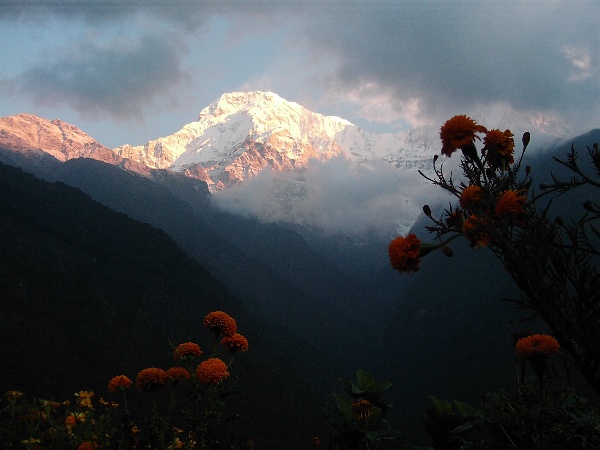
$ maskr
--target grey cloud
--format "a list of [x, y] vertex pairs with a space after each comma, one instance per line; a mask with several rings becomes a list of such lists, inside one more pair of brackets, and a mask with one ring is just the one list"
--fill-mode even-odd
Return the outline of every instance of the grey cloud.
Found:
[[157, 0], [0, 0], [0, 17], [6, 18], [37, 19], [50, 15], [65, 18], [79, 18], [91, 21], [111, 20], [142, 12], [156, 15], [163, 18], [188, 22], [196, 18], [199, 6], [205, 2], [188, 0], [171, 0], [167, 1]]
[[[516, 109], [546, 110], [572, 115], [584, 112], [589, 115], [600, 112], [599, 52], [597, 24], [600, 19], [600, 4], [590, 1], [577, 3], [557, 1], [510, 2], [468, 1], [444, 2], [364, 2], [340, 20], [334, 20], [335, 11], [325, 11], [320, 20], [310, 24], [307, 33], [316, 52], [333, 51], [340, 62], [332, 85], [343, 92], [372, 80], [383, 90], [391, 92], [398, 101], [419, 96], [426, 114], [434, 116], [440, 112], [464, 113], [486, 103], [504, 102]], [[591, 65], [587, 78], [572, 76], [574, 68], [565, 56], [564, 45], [589, 50]]]
[[163, 20], [182, 25], [188, 30], [193, 30], [203, 25], [212, 14], [224, 14], [248, 17], [269, 14], [276, 10], [287, 10], [291, 7], [303, 9], [310, 6], [310, 1], [304, 5], [299, 1], [281, 0], [0, 0], [0, 18], [9, 19], [44, 19], [50, 16], [66, 19], [81, 19], [91, 22], [111, 21], [128, 18], [137, 14], [143, 14]]
[[114, 117], [141, 116], [142, 108], [156, 97], [161, 96], [184, 77], [179, 62], [177, 49], [165, 39], [161, 40], [155, 37], [148, 36], [136, 42], [116, 43], [110, 47], [102, 47], [83, 43], [75, 50], [54, 60], [48, 65], [41, 64], [31, 68], [21, 75], [18, 82], [22, 91], [33, 96], [36, 101], [42, 104], [66, 103], [82, 114], [108, 114]]

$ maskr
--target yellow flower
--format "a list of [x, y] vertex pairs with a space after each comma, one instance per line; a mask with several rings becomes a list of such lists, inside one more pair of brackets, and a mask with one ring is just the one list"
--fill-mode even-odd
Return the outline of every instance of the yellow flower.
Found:
[[447, 121], [441, 128], [440, 133], [440, 137], [442, 141], [442, 149], [441, 153], [449, 157], [454, 152], [458, 149], [469, 146], [476, 138], [481, 139], [474, 133], [483, 133], [487, 131], [486, 128], [478, 124], [466, 115], [457, 115]]
[[16, 390], [10, 390], [3, 394], [7, 397], [7, 401], [12, 401], [24, 396], [24, 393]]
[[100, 397], [99, 402], [101, 405], [110, 407], [114, 408], [118, 408], [119, 407], [119, 403], [105, 401], [102, 397], [101, 399]]
[[77, 404], [82, 407], [87, 407], [92, 409], [92, 402], [91, 398], [95, 395], [93, 391], [79, 391], [81, 392], [75, 394], [76, 397], [78, 397]]

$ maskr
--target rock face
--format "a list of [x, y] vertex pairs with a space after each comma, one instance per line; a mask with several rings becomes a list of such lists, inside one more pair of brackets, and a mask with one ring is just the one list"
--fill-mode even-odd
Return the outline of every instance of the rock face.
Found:
[[376, 159], [384, 160], [400, 168], [426, 168], [431, 160], [430, 148], [437, 136], [424, 130], [418, 131], [413, 130], [396, 134], [372, 135], [341, 118], [325, 116], [310, 111], [296, 103], [289, 102], [271, 92], [235, 92], [223, 95], [201, 111], [197, 122], [190, 123], [174, 134], [151, 141], [142, 146], [123, 145], [114, 150], [119, 156], [141, 162], [153, 168], [166, 168], [192, 176], [198, 176], [209, 184], [211, 190], [221, 190], [250, 178], [268, 167], [275, 171], [287, 171], [304, 168], [311, 159], [325, 160], [340, 155], [358, 163]]
[[78, 128], [59, 119], [49, 120], [30, 114], [20, 114], [16, 115], [0, 118], [0, 147], [21, 154], [35, 153], [41, 151], [50, 155], [62, 162], [77, 158], [92, 158], [128, 170], [147, 176], [151, 173], [149, 168], [138, 162], [123, 159], [111, 150], [98, 142]]

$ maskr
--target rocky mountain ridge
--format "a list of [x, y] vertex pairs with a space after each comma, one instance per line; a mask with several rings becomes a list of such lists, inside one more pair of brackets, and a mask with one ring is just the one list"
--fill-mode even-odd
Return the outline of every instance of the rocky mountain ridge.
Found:
[[197, 121], [188, 124], [172, 135], [152, 140], [141, 146], [122, 145], [114, 150], [119, 156], [143, 163], [150, 167], [171, 169], [206, 181], [212, 191], [220, 190], [242, 182], [256, 175], [269, 166], [276, 172], [282, 172], [306, 168], [310, 159], [325, 160], [340, 155], [356, 163], [378, 160], [386, 161], [400, 168], [424, 168], [429, 166], [431, 159], [431, 151], [438, 139], [437, 132], [426, 128], [393, 134], [373, 135], [339, 117], [327, 116], [312, 112], [296, 103], [287, 101], [272, 92], [228, 92], [201, 111]]
[[75, 126], [59, 119], [50, 120], [31, 114], [22, 113], [13, 116], [9, 116], [0, 118], [0, 148], [4, 148], [20, 154], [33, 154], [41, 152], [51, 155], [61, 162], [76, 158], [89, 158], [98, 160], [147, 177], [151, 177], [151, 170], [146, 166], [138, 162], [122, 158], [114, 152]]

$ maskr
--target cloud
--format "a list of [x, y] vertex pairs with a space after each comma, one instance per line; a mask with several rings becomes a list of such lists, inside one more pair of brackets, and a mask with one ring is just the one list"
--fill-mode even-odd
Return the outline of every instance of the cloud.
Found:
[[[597, 33], [592, 32], [600, 14], [600, 3], [589, 1], [579, 2], [575, 8], [571, 2], [557, 1], [510, 2], [470, 1], [440, 2], [418, 1], [392, 2], [361, 2], [338, 20], [334, 20], [335, 10], [324, 10], [316, 21], [307, 22], [306, 36], [310, 36], [313, 52], [334, 55], [339, 65], [330, 79], [330, 92], [344, 96], [349, 92], [364, 93], [363, 99], [380, 97], [411, 121], [437, 123], [454, 114], [466, 113], [489, 104], [503, 104], [520, 111], [527, 110], [560, 115], [573, 123], [580, 121], [590, 123], [600, 111], [600, 82], [597, 67], [600, 54]], [[364, 115], [371, 120], [368, 110]]]
[[161, 39], [154, 36], [146, 36], [140, 39], [114, 40], [103, 46], [97, 43], [83, 42], [72, 48], [64, 49], [60, 55], [47, 64], [43, 62], [26, 70], [17, 81], [22, 92], [32, 95], [37, 103], [47, 105], [66, 103], [83, 115], [109, 115], [116, 118], [140, 117], [143, 107], [157, 97], [164, 96], [166, 91], [185, 77], [180, 67], [177, 48], [166, 39]]
[[421, 212], [422, 203], [434, 197], [430, 184], [415, 171], [399, 170], [384, 162], [377, 161], [357, 166], [340, 156], [323, 162], [311, 161], [304, 172], [276, 173], [266, 170], [237, 186], [215, 193], [214, 198], [218, 205], [229, 210], [258, 217], [267, 222], [280, 222], [297, 223], [316, 228], [327, 234], [341, 234], [354, 237], [369, 234], [380, 236], [393, 236], [399, 233], [406, 233]]

